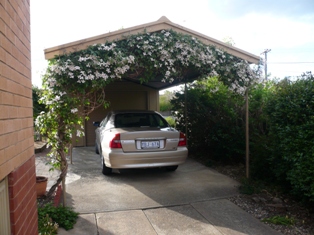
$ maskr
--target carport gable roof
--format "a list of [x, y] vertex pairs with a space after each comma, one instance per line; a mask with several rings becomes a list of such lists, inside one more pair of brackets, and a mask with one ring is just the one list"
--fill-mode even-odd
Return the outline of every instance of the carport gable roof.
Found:
[[[175, 31], [179, 33], [186, 34], [194, 37], [198, 39], [206, 45], [212, 45], [222, 49], [228, 53], [234, 56], [255, 64], [259, 63], [260, 57], [215, 39], [182, 26], [174, 23], [170, 21], [167, 17], [163, 16], [157, 21], [136, 26], [124, 29], [119, 30], [96, 36], [76, 41], [45, 49], [44, 51], [45, 55], [45, 59], [52, 59], [56, 56], [66, 54], [77, 51], [83, 50], [94, 44], [98, 44], [120, 40], [123, 40], [126, 36], [131, 35], [137, 34], [145, 32], [157, 32], [163, 30], [171, 30]], [[161, 82], [161, 78], [157, 77], [142, 85], [150, 86], [149, 87], [160, 90], [163, 89], [180, 84], [182, 81], [175, 80], [173, 83]], [[128, 80], [133, 82], [140, 83], [138, 78], [129, 78], [123, 80]], [[189, 76], [190, 78], [197, 77], [197, 74], [191, 74]]]

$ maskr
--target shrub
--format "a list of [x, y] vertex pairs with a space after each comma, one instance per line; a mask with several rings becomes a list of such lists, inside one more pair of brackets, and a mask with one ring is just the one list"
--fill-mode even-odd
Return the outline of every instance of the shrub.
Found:
[[[257, 84], [250, 88], [249, 95], [250, 168], [250, 174], [254, 180], [267, 182], [274, 186], [279, 186], [287, 192], [293, 194], [300, 200], [310, 205], [314, 204], [314, 80], [312, 73], [305, 73], [296, 81], [292, 82], [287, 79]], [[171, 102], [176, 120], [176, 128], [188, 134], [188, 142], [189, 152], [204, 163], [210, 165], [218, 161], [228, 164], [243, 161], [245, 154], [245, 135], [244, 98], [232, 92], [214, 77], [206, 80], [188, 85], [187, 94], [187, 103], [185, 103], [185, 95], [183, 90], [176, 93]], [[245, 184], [243, 189], [248, 192], [252, 191], [250, 185]], [[185, 108], [187, 112], [187, 118], [185, 114]]]
[[[38, 215], [39, 221], [46, 220], [48, 219], [46, 218], [51, 218], [51, 223], [56, 223], [61, 227], [62, 227], [67, 230], [72, 229], [78, 217], [78, 213], [74, 212], [71, 208], [62, 206], [54, 207], [50, 202], [42, 207], [38, 207]], [[40, 223], [38, 225], [42, 226]], [[41, 228], [39, 227], [39, 229], [43, 229]]]
[[186, 133], [186, 126], [185, 108], [186, 106], [188, 115], [187, 119], [188, 141], [189, 149], [192, 153], [196, 151], [198, 155], [203, 155], [208, 163], [209, 158], [215, 161], [228, 162], [237, 162], [243, 160], [245, 145], [244, 137], [243, 120], [241, 119], [243, 102], [242, 97], [232, 92], [216, 78], [210, 78], [208, 79], [188, 86], [187, 95], [187, 102], [185, 105], [185, 95], [183, 91], [177, 92], [171, 102], [174, 112], [173, 114], [177, 121], [176, 128]]
[[257, 84], [249, 89], [249, 117], [250, 151], [250, 176], [254, 179], [263, 179], [261, 180], [272, 182], [274, 178], [271, 170], [270, 163], [268, 157], [272, 154], [268, 146], [269, 144], [269, 139], [268, 135], [269, 127], [269, 117], [265, 111], [265, 107], [275, 89], [275, 83], [271, 81], [270, 82]]
[[42, 213], [40, 217], [38, 217], [38, 231], [40, 235], [53, 235], [57, 234], [58, 227], [59, 227], [57, 223], [52, 221], [52, 220], [47, 213], [46, 215], [43, 214]]
[[291, 187], [291, 192], [301, 200], [310, 201], [314, 202], [314, 146], [313, 148], [314, 132], [314, 76], [310, 73], [302, 75], [302, 79], [293, 82], [286, 80], [279, 83], [276, 91], [268, 103], [266, 111], [269, 116], [270, 127], [269, 138], [269, 144], [271, 151], [271, 155], [269, 159], [273, 172], [277, 179], [288, 187]]
[[33, 86], [32, 89], [33, 105], [33, 113], [34, 121], [38, 115], [43, 111], [46, 111], [46, 108], [44, 104], [40, 104], [39, 101], [39, 100], [41, 96], [42, 90], [39, 88], [35, 86]]
[[171, 98], [173, 97], [173, 93], [172, 93], [169, 91], [165, 91], [165, 93], [164, 94], [159, 96], [159, 101], [160, 111], [162, 112], [166, 111], [170, 111], [172, 110], [172, 106], [170, 102]]
[[176, 126], [175, 119], [173, 117], [169, 116], [164, 118], [166, 119], [166, 120], [171, 127], [175, 128]]

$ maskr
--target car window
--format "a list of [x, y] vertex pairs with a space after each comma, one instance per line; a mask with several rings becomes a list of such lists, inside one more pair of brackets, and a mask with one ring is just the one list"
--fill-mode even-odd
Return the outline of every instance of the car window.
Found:
[[102, 119], [104, 120], [100, 123], [100, 125], [98, 126], [105, 127], [107, 123], [110, 118], [111, 115], [109, 113], [105, 118], [106, 119]]
[[160, 115], [152, 113], [122, 113], [124, 114], [119, 114], [115, 115], [114, 125], [116, 128], [131, 127], [159, 127], [161, 128], [168, 127], [168, 124]]
[[155, 114], [151, 116], [153, 125], [151, 126], [156, 126], [162, 128], [168, 127], [169, 126], [165, 119], [160, 116], [161, 115]]

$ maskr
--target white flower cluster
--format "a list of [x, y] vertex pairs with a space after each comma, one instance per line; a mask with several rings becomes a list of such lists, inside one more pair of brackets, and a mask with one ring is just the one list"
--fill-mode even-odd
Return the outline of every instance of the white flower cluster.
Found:
[[[179, 78], [183, 77], [182, 71], [191, 66], [198, 68], [206, 67], [208, 71], [206, 75], [216, 75], [215, 67], [218, 66], [218, 62], [213, 55], [213, 48], [202, 44], [196, 38], [191, 38], [190, 41], [183, 37], [178, 37], [171, 31], [162, 30], [161, 33], [147, 34], [130, 41], [130, 46], [135, 45], [138, 49], [142, 50], [142, 55], [153, 62], [155, 70], [163, 71], [164, 81], [168, 81], [172, 82], [175, 78]], [[221, 58], [225, 58], [224, 52], [217, 50], [216, 54], [221, 53]]]
[[71, 113], [75, 113], [78, 112], [78, 109], [76, 108], [72, 109], [71, 108]]
[[109, 45], [103, 44], [102, 44], [98, 46], [98, 50], [111, 51], [117, 46], [115, 45], [117, 44], [113, 43], [112, 44], [108, 46]]
[[[226, 66], [226, 68], [224, 76], [228, 76], [229, 73], [229, 79], [228, 77], [227, 82], [229, 85], [229, 89], [243, 95], [248, 87], [255, 81], [253, 78], [258, 79], [258, 76], [254, 75], [253, 71], [247, 61], [238, 61], [238, 62], [231, 65]], [[230, 76], [230, 75], [230, 74], [234, 76]]]
[[81, 137], [85, 135], [84, 131], [78, 130], [77, 131], [76, 136], [79, 137]]
[[[59, 76], [65, 76], [71, 79], [76, 79], [78, 83], [84, 83], [89, 80], [102, 79], [106, 80], [109, 78], [121, 78], [122, 75], [128, 71], [130, 67], [129, 65], [134, 63], [135, 59], [134, 55], [129, 55], [125, 57], [121, 56], [121, 53], [116, 53], [116, 58], [111, 57], [108, 61], [104, 61], [104, 60], [96, 56], [87, 55], [79, 57], [77, 61], [68, 59], [64, 64], [61, 60], [57, 60], [56, 65], [51, 66], [49, 75], [47, 80], [49, 87], [53, 88], [57, 83], [56, 78], [59, 74]], [[102, 45], [98, 46], [98, 49], [108, 51], [113, 50], [115, 44], [110, 46]]]
[[81, 53], [76, 59], [71, 57], [64, 62], [58, 60], [56, 64], [50, 67], [50, 75], [48, 81], [50, 87], [55, 86], [57, 82], [55, 77], [59, 75], [75, 80], [79, 83], [85, 83], [86, 81], [93, 80], [104, 79], [102, 80], [121, 78], [125, 74], [133, 67], [139, 66], [146, 69], [153, 69], [159, 74], [163, 75], [163, 82], [170, 82], [184, 77], [186, 72], [190, 69], [199, 70], [202, 77], [220, 75], [225, 78], [229, 79], [230, 88], [242, 93], [242, 90], [252, 81], [253, 74], [247, 62], [238, 59], [213, 46], [206, 46], [195, 38], [185, 35], [181, 35], [172, 31], [161, 30], [161, 32], [151, 33], [134, 36], [129, 36], [120, 47], [119, 42], [115, 43], [107, 43], [93, 46], [92, 48], [96, 52], [94, 55]]

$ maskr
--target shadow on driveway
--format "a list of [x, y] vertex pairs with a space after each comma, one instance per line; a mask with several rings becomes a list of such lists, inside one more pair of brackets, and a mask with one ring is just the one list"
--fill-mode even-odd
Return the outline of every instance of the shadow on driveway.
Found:
[[[111, 176], [104, 176], [101, 172], [101, 162], [93, 147], [86, 147], [73, 149], [73, 164], [69, 166], [69, 171], [67, 181], [67, 204], [81, 214], [81, 219], [90, 220], [90, 224], [95, 223], [99, 234], [257, 234], [279, 234], [248, 214], [226, 199], [227, 198], [238, 194], [237, 187], [239, 183], [232, 179], [200, 164], [190, 158], [174, 172], [168, 172], [158, 168], [148, 169], [135, 169], [116, 171]], [[68, 234], [82, 234], [80, 233], [64, 233]], [[91, 220], [94, 215], [94, 222]]]

